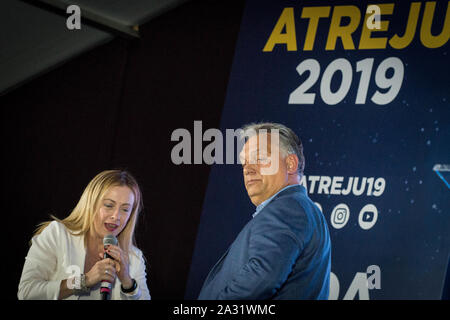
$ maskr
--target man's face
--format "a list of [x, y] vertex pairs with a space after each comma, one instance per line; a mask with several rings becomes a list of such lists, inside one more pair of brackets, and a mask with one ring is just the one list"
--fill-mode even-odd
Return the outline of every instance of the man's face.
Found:
[[288, 185], [288, 176], [286, 160], [282, 158], [278, 142], [273, 143], [270, 134], [264, 135], [253, 135], [245, 144], [241, 153], [240, 157], [243, 168], [243, 174], [245, 187], [252, 203], [256, 206], [269, 198], [283, 188]]

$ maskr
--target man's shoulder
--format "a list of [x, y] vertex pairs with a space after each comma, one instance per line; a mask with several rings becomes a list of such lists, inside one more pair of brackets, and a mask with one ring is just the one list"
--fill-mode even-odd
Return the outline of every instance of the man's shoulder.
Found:
[[264, 219], [261, 220], [278, 220], [283, 223], [288, 224], [308, 224], [314, 214], [314, 205], [312, 201], [308, 196], [304, 187], [300, 185], [296, 185], [281, 192], [264, 207], [259, 215]]
[[296, 185], [281, 191], [269, 204], [273, 206], [282, 206], [293, 207], [293, 209], [299, 209], [299, 207], [304, 208], [301, 204], [309, 199], [306, 190], [302, 185]]
[[259, 220], [276, 219], [289, 220], [291, 215], [293, 219], [297, 219], [301, 216], [305, 215], [305, 209], [307, 206], [303, 203], [308, 200], [306, 200], [302, 191], [301, 186], [295, 186], [282, 191], [276, 195], [261, 211], [255, 218], [260, 217]]
[[299, 184], [295, 184], [297, 185], [292, 185], [287, 187], [279, 192], [275, 198], [288, 197], [292, 197], [307, 196], [307, 193], [305, 187]]

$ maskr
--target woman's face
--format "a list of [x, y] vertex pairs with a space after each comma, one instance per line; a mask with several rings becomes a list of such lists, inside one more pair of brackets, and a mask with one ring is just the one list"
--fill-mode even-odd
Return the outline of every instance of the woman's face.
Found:
[[107, 190], [106, 194], [100, 202], [98, 210], [94, 219], [94, 231], [97, 237], [104, 238], [105, 235], [110, 234], [117, 236], [125, 227], [132, 211], [135, 199], [132, 190], [126, 186], [113, 186]]

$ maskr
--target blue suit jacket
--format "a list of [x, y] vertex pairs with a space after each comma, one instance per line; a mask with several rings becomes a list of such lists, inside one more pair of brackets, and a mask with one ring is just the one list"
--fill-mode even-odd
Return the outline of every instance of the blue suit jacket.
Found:
[[253, 300], [262, 299], [328, 299], [331, 256], [331, 246], [328, 228], [324, 217], [322, 213], [307, 195], [305, 188], [300, 185], [282, 191], [273, 198], [241, 231], [229, 248], [212, 269], [206, 279], [198, 298], [207, 300], [226, 299], [232, 300], [243, 299]]

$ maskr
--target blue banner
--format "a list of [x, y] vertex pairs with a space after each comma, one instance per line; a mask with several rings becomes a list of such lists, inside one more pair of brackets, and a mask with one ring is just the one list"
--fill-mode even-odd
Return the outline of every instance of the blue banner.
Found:
[[[376, 3], [364, 1], [288, 1], [248, 0], [243, 17], [221, 121], [221, 131], [238, 128], [250, 122], [268, 121], [282, 123], [294, 130], [303, 142], [306, 161], [305, 174], [301, 182], [307, 189], [311, 199], [318, 204], [327, 220], [332, 242], [332, 269], [329, 299], [441, 299], [450, 248], [450, 99], [449, 60], [450, 14], [449, 1], [385, 1]], [[229, 246], [255, 210], [246, 193], [240, 165], [214, 164], [211, 171], [187, 287], [186, 298], [195, 299], [209, 270]]]

